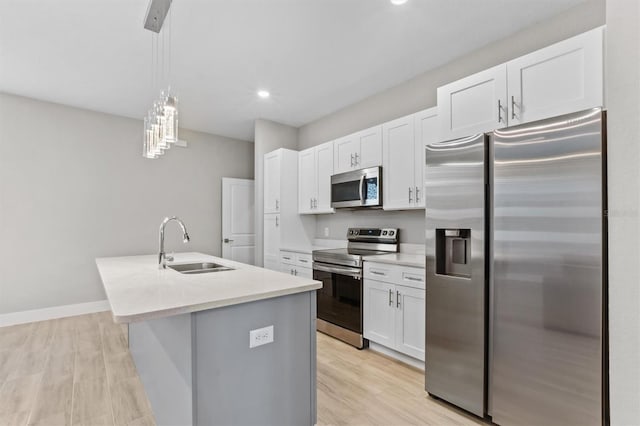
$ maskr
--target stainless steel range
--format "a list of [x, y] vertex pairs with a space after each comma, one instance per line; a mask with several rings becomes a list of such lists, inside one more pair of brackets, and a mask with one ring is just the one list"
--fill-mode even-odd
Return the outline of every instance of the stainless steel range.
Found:
[[317, 330], [337, 338], [360, 349], [368, 346], [368, 340], [363, 338], [363, 287], [362, 283], [363, 261], [367, 256], [398, 252], [398, 229], [392, 228], [349, 228], [347, 234], [348, 248], [320, 250], [313, 251], [313, 276], [315, 280], [323, 281], [324, 287], [317, 292]]

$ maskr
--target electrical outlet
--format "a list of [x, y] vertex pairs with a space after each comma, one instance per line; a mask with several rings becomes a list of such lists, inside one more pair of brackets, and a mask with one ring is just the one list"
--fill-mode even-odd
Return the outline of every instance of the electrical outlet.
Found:
[[324, 229], [324, 235], [325, 237], [329, 237], [329, 229], [330, 228], [326, 227]]
[[250, 331], [250, 338], [249, 347], [252, 348], [274, 342], [274, 326], [272, 325], [270, 326]]

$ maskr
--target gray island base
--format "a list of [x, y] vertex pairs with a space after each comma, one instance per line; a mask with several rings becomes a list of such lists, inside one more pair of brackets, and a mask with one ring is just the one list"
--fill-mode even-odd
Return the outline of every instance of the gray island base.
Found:
[[[316, 310], [315, 291], [311, 291], [236, 305], [129, 324], [129, 346], [138, 372], [147, 393], [158, 425], [312, 425], [316, 423], [316, 347], [315, 324]], [[273, 325], [274, 342], [250, 349], [249, 331]]]
[[[176, 253], [174, 262], [165, 269], [159, 268], [156, 255], [98, 258], [96, 262], [115, 322], [129, 323], [129, 348], [159, 426], [199, 425], [204, 426], [229, 425], [292, 426], [315, 425], [316, 418], [316, 289], [323, 287], [321, 282], [294, 276], [199, 253]], [[226, 270], [210, 273], [186, 274], [171, 267], [209, 262], [224, 266]]]

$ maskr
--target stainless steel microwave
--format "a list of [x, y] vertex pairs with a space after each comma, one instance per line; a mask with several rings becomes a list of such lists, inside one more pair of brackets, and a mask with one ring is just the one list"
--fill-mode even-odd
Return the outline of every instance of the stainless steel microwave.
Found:
[[337, 174], [331, 176], [331, 207], [336, 208], [378, 208], [382, 207], [382, 167], [373, 167]]

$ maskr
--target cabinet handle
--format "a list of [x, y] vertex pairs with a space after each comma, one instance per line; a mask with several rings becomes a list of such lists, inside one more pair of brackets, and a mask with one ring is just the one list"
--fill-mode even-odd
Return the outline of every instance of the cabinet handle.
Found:
[[398, 290], [397, 292], [396, 290], [396, 306], [399, 310], [401, 307], [401, 295]]
[[275, 201], [275, 207], [277, 211], [279, 208], [279, 201], [277, 198]]
[[503, 120], [502, 119], [502, 109], [501, 100], [498, 100], [498, 121], [500, 124]]
[[310, 209], [313, 209], [313, 198], [310, 198]]
[[417, 204], [420, 200], [419, 199], [419, 189], [416, 185], [415, 190], [415, 200]]
[[389, 306], [393, 306], [393, 302], [392, 297], [393, 299], [393, 293], [391, 289], [388, 290], [389, 298]]
[[511, 96], [511, 119], [516, 119], [515, 108], [516, 105], [515, 98], [514, 96]]
[[314, 208], [316, 208], [317, 210], [318, 205], [317, 198], [314, 198]]
[[404, 279], [411, 281], [419, 282], [423, 282], [424, 281], [420, 278], [413, 277], [407, 276], [405, 276]]
[[276, 215], [275, 222], [276, 227], [280, 226], [279, 225], [279, 217], [277, 216]]
[[408, 190], [409, 192], [409, 203], [412, 203], [412, 189], [410, 186]]
[[299, 262], [303, 263], [307, 263], [309, 262], [305, 259], [299, 259]]
[[350, 162], [351, 167], [355, 166], [354, 165], [354, 155], [355, 154], [351, 153], [351, 157]]
[[381, 272], [371, 270], [370, 273], [376, 275], [382, 276], [386, 276], [386, 274]]
[[283, 259], [287, 260], [291, 260], [291, 258], [289, 257], [283, 256]]
[[360, 161], [359, 162], [359, 157], [358, 153], [355, 153], [355, 164], [358, 165], [359, 165]]
[[296, 277], [298, 273], [297, 269], [294, 269], [294, 274]]

